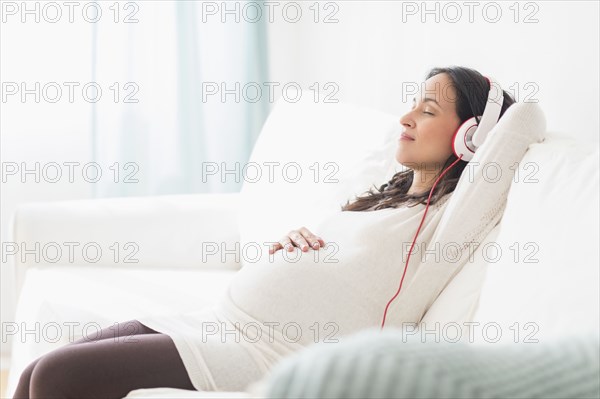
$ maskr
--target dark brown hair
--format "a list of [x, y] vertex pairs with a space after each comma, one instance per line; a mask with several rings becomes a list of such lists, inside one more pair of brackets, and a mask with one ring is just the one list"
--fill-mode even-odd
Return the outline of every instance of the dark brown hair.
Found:
[[[429, 190], [425, 192], [416, 194], [406, 194], [413, 183], [414, 169], [408, 169], [397, 173], [386, 183], [382, 184], [379, 189], [375, 186], [367, 191], [360, 197], [355, 196], [355, 200], [351, 204], [349, 200], [340, 210], [345, 211], [369, 211], [388, 208], [396, 208], [406, 204], [409, 208], [418, 204], [426, 204], [429, 196]], [[485, 108], [490, 87], [488, 80], [477, 71], [464, 67], [453, 66], [445, 68], [432, 68], [425, 78], [428, 79], [441, 73], [446, 73], [449, 77], [456, 92], [456, 111], [461, 123], [476, 115], [482, 115]], [[442, 177], [436, 186], [431, 198], [430, 205], [434, 204], [445, 195], [454, 191], [461, 175], [468, 162], [461, 160]], [[503, 91], [504, 100], [500, 116], [516, 101], [507, 92]], [[436, 177], [457, 159], [454, 153], [446, 161]]]

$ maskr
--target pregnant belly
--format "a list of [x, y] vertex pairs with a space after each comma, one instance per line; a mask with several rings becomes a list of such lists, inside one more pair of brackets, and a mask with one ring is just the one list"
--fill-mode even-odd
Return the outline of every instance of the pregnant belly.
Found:
[[234, 277], [229, 286], [229, 296], [235, 305], [257, 320], [276, 323], [298, 323], [308, 340], [310, 336], [310, 327], [322, 329], [325, 324], [336, 326], [338, 336], [368, 327], [379, 326], [385, 305], [395, 291], [402, 271], [400, 261], [402, 257], [400, 241], [404, 230], [414, 232], [412, 227], [407, 230], [403, 222], [418, 213], [417, 209], [408, 208], [395, 210], [391, 209], [375, 212], [335, 212], [312, 230], [325, 240], [326, 246], [318, 251], [303, 252], [296, 248], [290, 254], [280, 249], [272, 257], [265, 253], [256, 263], [247, 263]]
[[241, 309], [256, 319], [266, 323], [277, 323], [282, 327], [288, 324], [298, 326], [302, 334], [302, 340], [305, 344], [313, 341], [318, 334], [322, 338], [333, 333], [337, 336], [353, 332], [365, 327], [376, 325], [380, 315], [380, 307], [376, 297], [365, 290], [365, 283], [377, 276], [368, 262], [368, 248], [354, 245], [350, 250], [339, 241], [332, 246], [330, 242], [323, 248], [317, 251], [302, 252], [296, 248], [290, 253], [280, 250], [270, 259], [264, 259], [253, 264], [247, 264], [235, 275], [229, 286], [229, 293], [232, 301]]

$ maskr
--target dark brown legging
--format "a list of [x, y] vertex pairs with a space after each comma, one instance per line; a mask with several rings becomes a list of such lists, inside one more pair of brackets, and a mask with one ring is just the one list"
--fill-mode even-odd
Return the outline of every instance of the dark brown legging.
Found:
[[135, 319], [100, 330], [99, 336], [92, 338], [82, 338], [48, 353], [33, 361], [22, 373], [13, 398], [18, 399], [83, 399], [87, 398], [120, 399], [126, 396], [132, 390], [146, 388], [166, 387], [195, 390], [191, 382], [173, 341], [169, 336], [150, 329]]

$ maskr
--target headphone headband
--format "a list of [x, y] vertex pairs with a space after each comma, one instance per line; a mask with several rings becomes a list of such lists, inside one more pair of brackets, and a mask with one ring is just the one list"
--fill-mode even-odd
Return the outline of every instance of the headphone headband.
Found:
[[482, 117], [476, 131], [473, 136], [473, 143], [476, 147], [480, 147], [489, 133], [498, 121], [504, 100], [503, 92], [499, 84], [491, 77], [486, 77], [490, 85], [490, 89], [485, 109]]
[[499, 84], [494, 78], [485, 76], [490, 85], [490, 88], [484, 112], [477, 124], [477, 118], [473, 117], [464, 122], [455, 133], [453, 143], [453, 151], [458, 158], [462, 155], [462, 160], [467, 161], [471, 160], [477, 148], [481, 146], [486, 139], [488, 134], [498, 122], [504, 100], [503, 91]]

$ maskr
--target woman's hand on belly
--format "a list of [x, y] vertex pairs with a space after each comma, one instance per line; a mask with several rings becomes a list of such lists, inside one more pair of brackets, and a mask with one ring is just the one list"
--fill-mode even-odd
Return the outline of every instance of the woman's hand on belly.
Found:
[[305, 227], [302, 227], [297, 230], [293, 230], [283, 237], [277, 242], [271, 245], [269, 250], [269, 254], [273, 254], [281, 249], [286, 248], [288, 252], [293, 251], [293, 247], [299, 247], [303, 252], [307, 252], [309, 248], [317, 250], [325, 245], [323, 239], [315, 235]]

